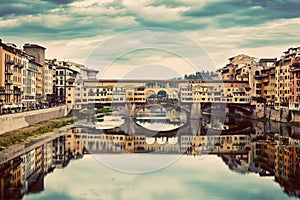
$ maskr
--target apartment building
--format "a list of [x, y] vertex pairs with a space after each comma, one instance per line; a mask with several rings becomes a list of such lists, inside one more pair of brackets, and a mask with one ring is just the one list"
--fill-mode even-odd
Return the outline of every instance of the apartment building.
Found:
[[257, 59], [253, 57], [243, 54], [242, 54], [229, 58], [229, 63], [224, 67], [217, 71], [217, 73], [221, 75], [221, 79], [224, 80], [235, 80], [248, 81], [252, 78], [251, 77], [249, 73], [251, 69], [251, 67], [256, 65], [257, 63]]
[[13, 44], [4, 44], [0, 39], [0, 113], [9, 112], [13, 110], [17, 110], [22, 108], [22, 96], [21, 98], [23, 87], [22, 83], [23, 81], [23, 58], [22, 59], [23, 52], [17, 48], [17, 46]]
[[[66, 103], [67, 88], [68, 90], [70, 89], [71, 90], [68, 84], [72, 84], [72, 86], [76, 79], [78, 79], [78, 75], [80, 71], [80, 68], [76, 64], [65, 61], [54, 61], [53, 65], [54, 64], [56, 69], [55, 78], [56, 76], [55, 87], [55, 94], [58, 103]], [[68, 89], [67, 86], [67, 84], [68, 85]]]
[[23, 73], [23, 89], [22, 102], [24, 107], [28, 109], [35, 108], [36, 106], [37, 100], [36, 96], [37, 90], [36, 85], [37, 87], [37, 75], [39, 72], [39, 68], [42, 68], [42, 65], [38, 64], [40, 63], [35, 62], [33, 57], [27, 54], [25, 54], [23, 58], [23, 66], [24, 64]]
[[55, 73], [56, 69], [54, 65], [53, 67], [52, 63], [49, 63], [47, 59], [44, 68], [44, 93], [46, 101], [49, 104], [47, 105], [52, 104], [54, 103], [53, 94], [54, 78], [56, 74]]
[[250, 103], [251, 98], [250, 93], [250, 89], [251, 89], [248, 81], [226, 80], [222, 81], [218, 80], [213, 80], [215, 81], [205, 81], [207, 82], [199, 81], [192, 81], [190, 82], [192, 86], [192, 92], [194, 96], [194, 101], [191, 102], [209, 102], [222, 103], [220, 102], [227, 103]]
[[290, 97], [289, 108], [295, 110], [299, 110], [300, 108], [300, 47], [292, 49], [292, 54], [295, 56], [291, 58], [290, 71]]
[[262, 97], [266, 100], [266, 104], [271, 107], [274, 107], [276, 91], [276, 86], [275, 88], [276, 83], [275, 74], [275, 66], [276, 58], [262, 58], [264, 59], [260, 59], [259, 64], [258, 66], [254, 68], [254, 80], [252, 86], [252, 92], [251, 96], [254, 97]]
[[[297, 57], [297, 60], [300, 54], [300, 47], [296, 47], [298, 48], [289, 48], [287, 51], [283, 52], [283, 55], [280, 60], [276, 61], [276, 89], [275, 104], [275, 108], [281, 108], [282, 106], [287, 107], [289, 106], [289, 102], [291, 101], [291, 108], [294, 103], [294, 99], [297, 99], [297, 90], [296, 93], [294, 89], [298, 90], [297, 89], [297, 81], [299, 77], [297, 77], [297, 71], [295, 67], [290, 68], [296, 60]], [[292, 90], [292, 93], [292, 98], [290, 92], [291, 92]]]
[[[46, 86], [52, 85], [53, 82], [48, 77], [51, 76], [47, 70], [47, 66], [45, 60], [45, 52], [46, 48], [36, 44], [25, 44], [23, 47], [24, 51], [28, 54], [33, 56], [34, 57], [34, 61], [42, 66], [42, 67], [38, 69], [38, 73], [36, 79], [36, 88], [37, 92], [36, 93], [37, 103], [38, 107], [49, 104], [49, 102], [47, 102], [47, 95], [49, 95], [48, 90], [46, 94]], [[46, 80], [45, 77], [47, 77], [48, 78]]]

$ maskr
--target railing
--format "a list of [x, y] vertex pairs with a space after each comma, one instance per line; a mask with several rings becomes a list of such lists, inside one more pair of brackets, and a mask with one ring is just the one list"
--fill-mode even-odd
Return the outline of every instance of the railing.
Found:
[[12, 84], [13, 83], [12, 80], [5, 80], [5, 83], [8, 84]]
[[15, 64], [15, 66], [19, 68], [23, 68], [24, 67], [23, 64], [19, 63]]
[[13, 90], [6, 90], [5, 93], [8, 94], [13, 94]]
[[7, 60], [6, 63], [7, 64], [13, 65], [14, 63], [14, 61], [12, 60]]
[[5, 70], [5, 73], [8, 74], [12, 75], [13, 73], [13, 71], [11, 70]]
[[16, 90], [15, 89], [14, 94], [19, 95], [21, 94], [21, 91]]

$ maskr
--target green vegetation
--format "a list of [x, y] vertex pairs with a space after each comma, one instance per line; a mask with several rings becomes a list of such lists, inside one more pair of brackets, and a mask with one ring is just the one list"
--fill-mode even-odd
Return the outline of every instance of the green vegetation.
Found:
[[95, 109], [97, 110], [93, 109], [85, 109], [81, 111], [80, 110], [80, 114], [84, 115], [89, 116], [102, 113], [105, 114], [106, 114], [110, 113], [114, 111], [115, 110], [109, 107], [102, 107], [104, 108]]
[[106, 113], [104, 114], [109, 113], [110, 113], [114, 111], [115, 110], [109, 107], [104, 107], [96, 110], [96, 114], [101, 113]]
[[34, 137], [50, 132], [62, 127], [73, 124], [75, 120], [71, 117], [62, 117], [64, 118], [54, 119], [37, 123], [31, 126], [27, 127], [17, 130], [6, 133], [2, 135], [0, 135], [0, 151], [6, 148], [11, 145], [20, 143], [29, 140]]

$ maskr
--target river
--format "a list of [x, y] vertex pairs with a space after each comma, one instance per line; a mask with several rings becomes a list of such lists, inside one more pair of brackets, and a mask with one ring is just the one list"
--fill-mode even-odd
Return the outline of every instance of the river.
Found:
[[[148, 199], [288, 199], [300, 197], [300, 153], [299, 128], [292, 125], [272, 122], [255, 121], [241, 118], [226, 118], [224, 122], [227, 128], [206, 125], [213, 124], [214, 118], [203, 116], [202, 121], [188, 120], [183, 116], [185, 123], [177, 123], [182, 129], [175, 127], [171, 134], [169, 129], [164, 132], [155, 130], [155, 134], [146, 135], [139, 129], [132, 135], [126, 133], [122, 127], [109, 130], [103, 130], [79, 126], [68, 129], [65, 133], [60, 133], [55, 137], [39, 140], [38, 143], [22, 144], [18, 146], [19, 150], [9, 149], [0, 152], [1, 159], [0, 170], [0, 199]], [[174, 124], [174, 120], [165, 120], [164, 123]], [[196, 129], [199, 131], [189, 131]]]

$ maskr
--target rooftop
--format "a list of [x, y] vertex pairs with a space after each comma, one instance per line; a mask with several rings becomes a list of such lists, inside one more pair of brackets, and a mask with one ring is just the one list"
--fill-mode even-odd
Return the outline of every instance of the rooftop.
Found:
[[22, 47], [25, 48], [39, 48], [46, 49], [46, 48], [36, 44], [31, 44], [27, 43]]

